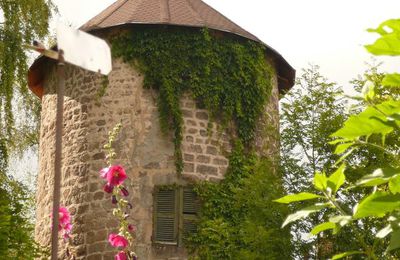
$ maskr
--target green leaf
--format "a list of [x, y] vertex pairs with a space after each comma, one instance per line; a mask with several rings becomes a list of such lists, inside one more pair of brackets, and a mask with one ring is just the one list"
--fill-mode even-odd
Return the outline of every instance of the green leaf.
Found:
[[[373, 44], [369, 45], [365, 45], [365, 48], [371, 53], [375, 55], [400, 55], [400, 41], [399, 37], [400, 31], [399, 26], [400, 28], [400, 19], [390, 19], [380, 24], [377, 29], [369, 29], [368, 32], [374, 32], [378, 33], [382, 36], [376, 40]], [[389, 32], [387, 28], [391, 29]]]
[[400, 194], [390, 194], [386, 192], [377, 192], [370, 195], [361, 201], [356, 208], [354, 215], [354, 218], [362, 218], [371, 216], [380, 217], [386, 216], [385, 214], [397, 209], [400, 207]]
[[330, 187], [331, 188], [333, 193], [336, 193], [343, 184], [344, 184], [345, 180], [344, 169], [345, 171], [345, 165], [343, 164], [328, 178], [327, 183], [328, 187]]
[[361, 254], [365, 254], [364, 252], [358, 251], [348, 251], [346, 252], [334, 255], [332, 258], [332, 260], [340, 259], [344, 257], [351, 256], [349, 255]]
[[389, 181], [389, 189], [393, 194], [400, 193], [400, 175], [395, 176], [397, 177], [392, 177]]
[[393, 230], [390, 224], [388, 225], [377, 232], [376, 237], [380, 238], [384, 238], [385, 237], [393, 231]]
[[369, 81], [366, 81], [363, 87], [361, 92], [365, 100], [370, 100], [374, 98], [375, 94], [375, 84], [372, 82], [368, 80]]
[[384, 86], [393, 87], [400, 87], [400, 74], [396, 73], [392, 74], [386, 74], [386, 75], [383, 79], [381, 84]]
[[311, 230], [310, 234], [315, 235], [316, 235], [321, 232], [329, 229], [334, 229], [336, 226], [336, 224], [331, 222], [324, 222], [326, 223], [322, 223], [316, 226]]
[[354, 142], [348, 142], [350, 143], [345, 143], [339, 144], [337, 145], [335, 150], [334, 153], [337, 154], [341, 154], [347, 150], [347, 149], [353, 145], [354, 145]]
[[372, 174], [366, 175], [359, 180], [356, 184], [356, 186], [367, 186], [365, 187], [372, 186], [376, 186], [384, 184], [390, 181], [391, 178], [396, 178], [400, 173], [400, 169], [390, 168], [384, 168], [380, 169], [376, 169]]
[[393, 125], [386, 123], [388, 120], [385, 114], [394, 114], [400, 112], [400, 101], [396, 101], [390, 100], [391, 101], [386, 101], [380, 104], [375, 107], [369, 107], [359, 114], [357, 115], [350, 116], [346, 122], [345, 122], [343, 127], [331, 135], [333, 137], [337, 137], [341, 138], [345, 141], [356, 140], [361, 137], [368, 137], [373, 134], [377, 134], [386, 135], [393, 131]]
[[287, 217], [282, 225], [282, 228], [286, 226], [286, 225], [290, 223], [309, 216], [312, 213], [317, 212], [327, 207], [330, 204], [315, 204], [315, 205], [308, 207], [302, 209], [292, 214], [287, 216]]
[[333, 223], [337, 224], [341, 226], [344, 226], [351, 222], [352, 218], [351, 216], [345, 216], [340, 215], [336, 216], [329, 218], [329, 221]]
[[327, 187], [327, 182], [328, 180], [325, 173], [323, 171], [322, 173], [316, 172], [314, 176], [314, 184], [315, 188], [321, 191], [325, 191]]
[[392, 233], [389, 246], [387, 250], [387, 251], [391, 251], [396, 249], [399, 248], [400, 248], [400, 230], [397, 230], [393, 232]]
[[315, 194], [306, 192], [302, 192], [300, 193], [287, 195], [279, 199], [273, 201], [280, 203], [284, 203], [287, 204], [292, 202], [308, 200], [318, 198], [323, 198], [325, 197]]

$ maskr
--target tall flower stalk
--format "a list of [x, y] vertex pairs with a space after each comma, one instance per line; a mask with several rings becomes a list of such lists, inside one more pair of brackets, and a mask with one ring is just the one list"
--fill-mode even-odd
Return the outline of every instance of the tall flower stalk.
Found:
[[109, 134], [108, 143], [103, 146], [106, 152], [106, 161], [108, 166], [100, 170], [100, 177], [107, 181], [103, 188], [105, 192], [111, 195], [111, 203], [117, 206], [113, 210], [113, 214], [119, 222], [118, 233], [113, 233], [109, 234], [108, 239], [109, 243], [114, 247], [119, 249], [119, 251], [115, 256], [115, 260], [136, 260], [137, 258], [136, 254], [129, 248], [133, 247], [135, 227], [127, 221], [129, 216], [128, 211], [133, 208], [126, 198], [130, 194], [123, 184], [127, 177], [125, 170], [122, 165], [113, 165], [113, 159], [115, 158], [116, 154], [112, 146], [121, 129], [122, 125], [118, 123]]

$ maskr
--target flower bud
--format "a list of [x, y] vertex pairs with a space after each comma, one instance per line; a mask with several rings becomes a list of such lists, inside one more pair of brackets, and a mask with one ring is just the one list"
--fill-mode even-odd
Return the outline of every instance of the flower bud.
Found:
[[112, 193], [114, 188], [115, 187], [107, 183], [103, 188], [103, 190], [107, 193]]
[[118, 200], [117, 202], [117, 199], [115, 195], [113, 195], [111, 200], [112, 202], [112, 204], [117, 204]]
[[121, 187], [121, 192], [123, 196], [128, 196], [129, 194], [128, 190], [124, 187]]

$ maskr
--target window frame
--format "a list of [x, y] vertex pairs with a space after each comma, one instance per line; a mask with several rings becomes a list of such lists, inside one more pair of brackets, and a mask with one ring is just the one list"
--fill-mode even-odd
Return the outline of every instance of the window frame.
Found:
[[[160, 245], [171, 245], [181, 247], [185, 236], [184, 221], [191, 221], [196, 222], [199, 218], [199, 200], [197, 195], [194, 200], [195, 213], [184, 213], [184, 191], [189, 190], [194, 193], [192, 185], [169, 185], [167, 186], [161, 185], [154, 187], [153, 200], [153, 228], [152, 243]], [[157, 231], [158, 217], [163, 215], [167, 216], [169, 214], [170, 217], [173, 213], [174, 225], [174, 242], [163, 241], [158, 239], [157, 235]], [[161, 190], [173, 190], [175, 195], [175, 212], [171, 213], [159, 213], [157, 208], [158, 204], [158, 196]]]

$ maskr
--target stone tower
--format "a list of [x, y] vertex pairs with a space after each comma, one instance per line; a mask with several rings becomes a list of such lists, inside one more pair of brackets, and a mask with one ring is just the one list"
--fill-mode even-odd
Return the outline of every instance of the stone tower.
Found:
[[[64, 121], [61, 202], [72, 212], [74, 228], [71, 241], [71, 252], [79, 259], [112, 259], [116, 251], [107, 244], [107, 234], [117, 225], [111, 217], [110, 200], [102, 190], [103, 180], [99, 179], [98, 170], [105, 166], [104, 159], [103, 145], [107, 140], [107, 134], [117, 123], [122, 122], [123, 128], [116, 144], [117, 162], [125, 166], [129, 177], [128, 188], [131, 192], [128, 198], [134, 206], [129, 220], [137, 226], [136, 251], [140, 259], [187, 259], [187, 253], [175, 238], [155, 232], [161, 222], [155, 224], [154, 197], [159, 186], [173, 184], [184, 185], [200, 180], [218, 181], [222, 179], [228, 166], [228, 161], [221, 149], [229, 150], [231, 145], [226, 138], [227, 133], [207, 135], [207, 128], [209, 117], [207, 110], [201, 109], [188, 95], [180, 100], [184, 118], [184, 124], [182, 148], [184, 167], [182, 175], [177, 176], [174, 161], [174, 146], [170, 139], [161, 133], [155, 97], [156, 93], [143, 87], [143, 76], [137, 69], [119, 59], [114, 59], [108, 85], [99, 105], [99, 89], [102, 85], [103, 78], [96, 74], [68, 65], [66, 67], [66, 88], [64, 110]], [[183, 26], [189, 28], [206, 27], [223, 35], [233, 34], [257, 42], [262, 43], [258, 38], [241, 28], [200, 0], [119, 0], [81, 27], [85, 31], [107, 39], [109, 34], [117, 34], [121, 29], [130, 30], [136, 26]], [[40, 172], [38, 178], [36, 239], [43, 245], [50, 245], [50, 219], [52, 192], [54, 155], [56, 90], [57, 82], [55, 63], [41, 56], [31, 67], [29, 73], [29, 87], [42, 101], [40, 141]], [[292, 87], [295, 73], [293, 69], [278, 52], [266, 45], [266, 59], [274, 70], [273, 80], [274, 84], [271, 97], [259, 122], [255, 144], [257, 151], [262, 154], [278, 154], [279, 142], [276, 136], [266, 136], [261, 134], [266, 126], [279, 127], [278, 103], [279, 95]], [[191, 197], [184, 189], [181, 195]], [[175, 193], [166, 196], [179, 196]], [[66, 248], [61, 244], [61, 251]]]

